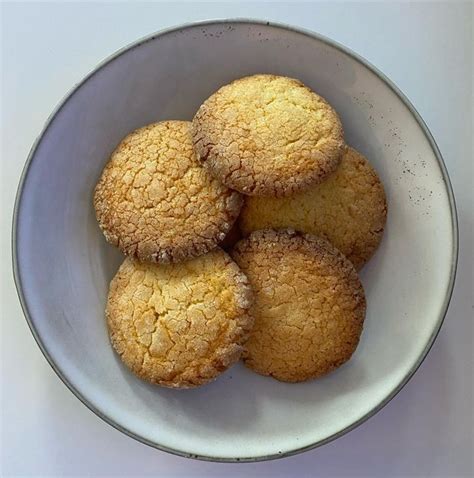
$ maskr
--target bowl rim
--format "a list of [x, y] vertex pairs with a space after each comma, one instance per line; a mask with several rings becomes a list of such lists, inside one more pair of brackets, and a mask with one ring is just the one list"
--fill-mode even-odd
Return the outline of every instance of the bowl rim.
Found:
[[[12, 251], [12, 264], [14, 280], [22, 310], [34, 339], [51, 367], [68, 389], [88, 408], [100, 418], [113, 427], [132, 438], [151, 447], [182, 457], [215, 462], [256, 462], [276, 459], [295, 455], [324, 445], [340, 437], [353, 430], [373, 416], [392, 400], [414, 375], [428, 354], [438, 335], [445, 318], [453, 292], [458, 261], [459, 239], [458, 221], [455, 199], [450, 179], [441, 153], [432, 135], [422, 117], [401, 90], [383, 73], [363, 57], [342, 44], [313, 31], [283, 23], [258, 19], [237, 17], [188, 22], [160, 30], [136, 40], [121, 48], [100, 62], [80, 81], [73, 86], [58, 103], [45, 122], [41, 131], [32, 146], [21, 174], [14, 204], [11, 241]], [[338, 50], [362, 64], [383, 81], [398, 97], [408, 109], [422, 130], [438, 162], [446, 189], [449, 202], [453, 240], [450, 274], [445, 296], [439, 314], [437, 322], [426, 345], [413, 366], [387, 397], [360, 418], [336, 433], [309, 445], [267, 455], [242, 457], [229, 456], [223, 457], [195, 454], [168, 447], [138, 435], [99, 410], [75, 388], [72, 382], [55, 362], [42, 342], [40, 335], [36, 329], [28, 308], [19, 267], [17, 233], [19, 214], [24, 187], [29, 170], [37, 149], [52, 122], [65, 104], [79, 88], [102, 68], [123, 54], [159, 37], [191, 28], [227, 24], [244, 24], [273, 27], [279, 29], [298, 33], [317, 40]]]

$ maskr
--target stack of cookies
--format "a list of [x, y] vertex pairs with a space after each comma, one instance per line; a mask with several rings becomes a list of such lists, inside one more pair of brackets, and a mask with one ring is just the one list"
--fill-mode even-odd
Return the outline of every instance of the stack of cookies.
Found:
[[349, 360], [358, 344], [365, 315], [365, 296], [357, 271], [368, 261], [380, 243], [386, 219], [386, 202], [383, 187], [373, 168], [361, 154], [345, 144], [341, 122], [333, 107], [298, 80], [270, 75], [257, 75], [239, 79], [219, 89], [201, 105], [192, 121], [166, 121], [148, 125], [129, 134], [115, 149], [96, 187], [94, 201], [98, 222], [107, 240], [127, 256], [110, 285], [106, 315], [112, 345], [125, 364], [141, 378], [168, 387], [189, 388], [209, 382], [241, 358], [255, 372], [288, 382], [299, 382], [324, 375]]

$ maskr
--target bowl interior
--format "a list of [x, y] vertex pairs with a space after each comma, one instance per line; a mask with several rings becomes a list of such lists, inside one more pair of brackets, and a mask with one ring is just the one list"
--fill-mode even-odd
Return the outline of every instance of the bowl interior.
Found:
[[[432, 145], [410, 109], [382, 78], [353, 56], [323, 40], [280, 26], [243, 22], [232, 22], [190, 26], [161, 34], [140, 43], [109, 60], [77, 87], [50, 121], [33, 154], [18, 203], [16, 229], [17, 277], [32, 326], [50, 360], [76, 393], [106, 419], [144, 441], [184, 454], [223, 459], [252, 459], [283, 454], [324, 441], [351, 426], [384, 402], [416, 367], [438, 330], [450, 288], [455, 246], [455, 237], [448, 187]], [[132, 376], [110, 348], [103, 314], [109, 282], [123, 258], [103, 238], [96, 223], [92, 203], [93, 188], [111, 151], [128, 132], [147, 123], [167, 119], [190, 119], [202, 101], [221, 85], [240, 76], [261, 72], [297, 77], [327, 99], [340, 114], [348, 143], [363, 152], [375, 166], [385, 185], [389, 207], [388, 223], [381, 247], [361, 274], [368, 301], [367, 317], [360, 345], [351, 362], [323, 379], [300, 384], [285, 384], [253, 374], [238, 364], [209, 386], [187, 391], [175, 391], [152, 386]]]

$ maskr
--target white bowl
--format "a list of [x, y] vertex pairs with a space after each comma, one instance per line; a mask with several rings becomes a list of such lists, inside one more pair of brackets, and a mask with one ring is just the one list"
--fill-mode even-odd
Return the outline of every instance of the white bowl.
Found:
[[[426, 356], [440, 328], [451, 295], [457, 259], [457, 227], [454, 200], [446, 169], [431, 134], [411, 104], [387, 78], [355, 53], [319, 35], [299, 29], [257, 21], [233, 20], [192, 24], [160, 32], [124, 48], [102, 63], [70, 92], [53, 113], [31, 151], [19, 187], [15, 211], [13, 244], [15, 279], [28, 324], [48, 361], [72, 392], [100, 417], [125, 433], [149, 445], [183, 456], [222, 461], [254, 461], [293, 454], [325, 443], [344, 434], [378, 411], [402, 388]], [[110, 152], [129, 131], [156, 120], [191, 118], [201, 102], [220, 86], [236, 78], [262, 71], [298, 78], [329, 100], [340, 114], [348, 143], [363, 152], [375, 166], [385, 185], [389, 206], [388, 223], [381, 247], [361, 274], [368, 301], [367, 317], [360, 345], [351, 361], [327, 377], [301, 384], [284, 384], [252, 373], [239, 364], [208, 386], [180, 392], [153, 386], [136, 378], [122, 364], [110, 347], [103, 315], [108, 285], [122, 257], [114, 248], [106, 244], [96, 222], [92, 204], [93, 189]]]

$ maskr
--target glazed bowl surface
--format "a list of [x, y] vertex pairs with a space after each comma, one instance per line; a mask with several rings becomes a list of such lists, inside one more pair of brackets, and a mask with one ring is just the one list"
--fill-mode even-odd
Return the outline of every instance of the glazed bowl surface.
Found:
[[[15, 277], [22, 306], [34, 336], [50, 364], [75, 395], [104, 420], [129, 435], [151, 446], [184, 456], [221, 461], [251, 461], [281, 457], [321, 445], [349, 431], [380, 409], [402, 388], [426, 356], [442, 324], [453, 286], [457, 255], [456, 213], [450, 183], [440, 154], [425, 124], [402, 93], [382, 74], [355, 53], [319, 35], [291, 27], [252, 20], [225, 20], [186, 25], [161, 32], [130, 45], [106, 60], [72, 90], [53, 113], [31, 151], [20, 183], [15, 210], [13, 244]], [[380, 249], [360, 273], [369, 306], [359, 349], [345, 366], [321, 379], [299, 384], [287, 384], [254, 374], [239, 363], [213, 383], [197, 389], [180, 391], [161, 388], [141, 381], [125, 368], [110, 346], [103, 314], [109, 283], [123, 257], [105, 242], [96, 221], [92, 201], [93, 189], [112, 150], [127, 133], [150, 122], [168, 119], [190, 119], [201, 103], [220, 86], [236, 78], [256, 73], [270, 73], [298, 78], [328, 100], [341, 115], [347, 142], [367, 156], [378, 172], [385, 186], [389, 208], [387, 227]]]

